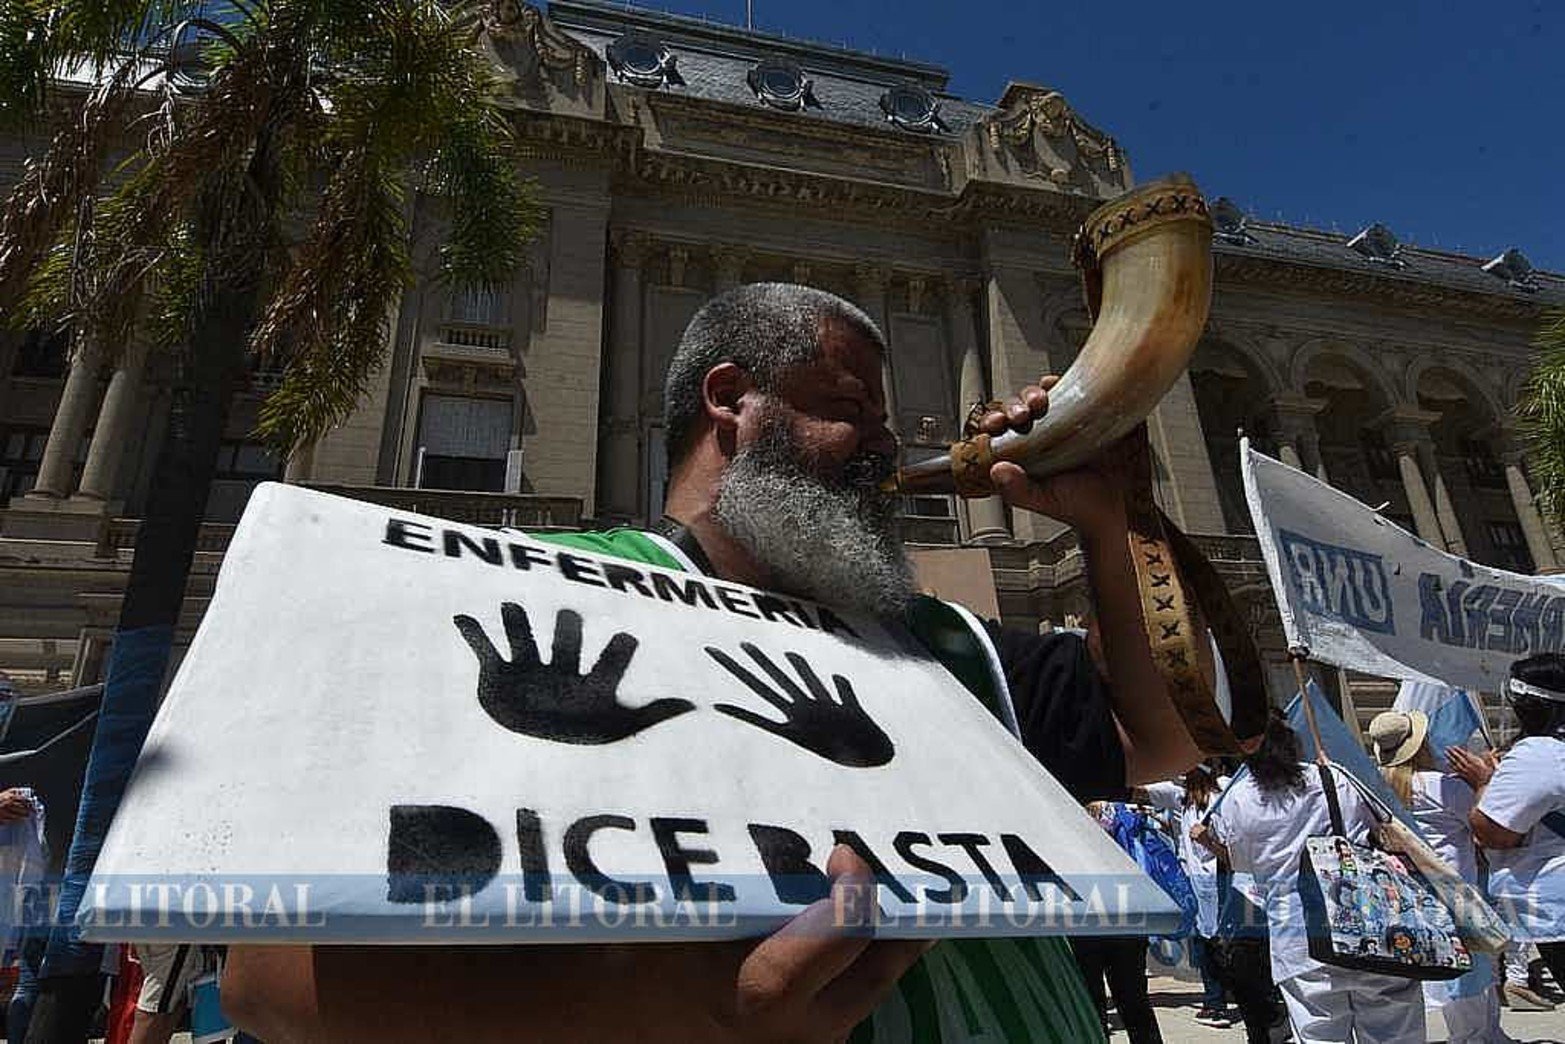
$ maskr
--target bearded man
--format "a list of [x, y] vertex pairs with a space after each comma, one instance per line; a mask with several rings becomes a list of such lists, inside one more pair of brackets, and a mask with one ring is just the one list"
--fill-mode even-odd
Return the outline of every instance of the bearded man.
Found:
[[[1046, 513], [1073, 526], [1080, 535], [1096, 603], [1097, 636], [1113, 675], [1115, 700], [1077, 637], [1010, 634], [918, 593], [895, 527], [896, 498], [878, 488], [896, 460], [881, 381], [884, 337], [863, 311], [827, 292], [789, 284], [754, 284], [715, 297], [694, 317], [671, 361], [665, 388], [665, 429], [671, 466], [664, 519], [656, 531], [537, 537], [803, 597], [908, 623], [927, 642], [932, 628], [974, 625], [964, 640], [997, 669], [972, 695], [1004, 703], [1009, 688], [1024, 744], [1079, 799], [1112, 796], [1128, 783], [1168, 778], [1200, 759], [1166, 694], [1142, 633], [1122, 492], [1109, 469], [1077, 471], [1037, 483], [1012, 463], [995, 464], [991, 477], [1011, 507]], [[875, 900], [872, 868], [842, 845], [828, 861], [832, 892], [766, 939], [733, 943], [411, 948], [234, 947], [223, 982], [224, 1010], [270, 1044], [292, 1041], [814, 1040], [861, 1039], [1083, 1041], [1101, 1038], [1101, 1028], [1062, 939], [1004, 939], [942, 943], [871, 940], [860, 928]], [[1047, 380], [981, 421], [990, 433], [1026, 428], [1047, 410]], [[953, 683], [952, 700], [971, 698]]]

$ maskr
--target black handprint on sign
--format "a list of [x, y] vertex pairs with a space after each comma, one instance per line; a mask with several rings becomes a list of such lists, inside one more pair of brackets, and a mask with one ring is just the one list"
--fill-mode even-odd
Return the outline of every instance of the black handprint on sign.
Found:
[[848, 680], [839, 674], [831, 676], [838, 694], [834, 700], [804, 657], [790, 651], [785, 656], [804, 683], [804, 689], [753, 644], [745, 642], [740, 647], [768, 674], [777, 688], [768, 685], [722, 650], [708, 646], [706, 653], [786, 717], [780, 723], [741, 707], [718, 703], [715, 710], [775, 734], [836, 763], [851, 767], [872, 767], [887, 764], [894, 756], [894, 745], [888, 736], [863, 710]]
[[481, 706], [497, 724], [515, 733], [573, 744], [602, 744], [621, 740], [668, 719], [694, 709], [692, 702], [676, 698], [660, 699], [636, 708], [619, 703], [616, 692], [638, 643], [629, 633], [613, 635], [589, 674], [581, 674], [582, 618], [578, 612], [563, 608], [556, 616], [551, 663], [542, 664], [527, 614], [518, 603], [502, 602], [502, 617], [512, 657], [505, 661], [475, 618], [458, 614], [452, 620], [479, 660], [478, 697]]

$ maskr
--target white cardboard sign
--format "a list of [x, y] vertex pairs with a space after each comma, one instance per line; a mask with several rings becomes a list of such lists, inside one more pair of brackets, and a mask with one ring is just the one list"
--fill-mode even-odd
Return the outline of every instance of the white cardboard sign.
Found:
[[743, 937], [775, 928], [823, 891], [823, 866], [834, 841], [856, 846], [880, 876], [878, 935], [928, 936], [1160, 931], [1177, 923], [1177, 910], [1007, 731], [904, 631], [792, 598], [271, 483], [258, 488], [228, 550], [211, 605], [156, 721], [89, 886], [81, 921], [88, 939], [435, 943]]

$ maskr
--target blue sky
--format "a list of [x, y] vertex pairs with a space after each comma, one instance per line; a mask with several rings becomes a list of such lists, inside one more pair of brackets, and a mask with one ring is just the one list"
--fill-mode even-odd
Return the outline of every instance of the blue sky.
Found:
[[[1433, 0], [1190, 2], [985, 0], [939, 3], [923, 0], [755, 0], [755, 28], [933, 62], [949, 69], [954, 94], [993, 103], [1011, 78], [1058, 88], [1086, 117], [1121, 141], [1140, 180], [1172, 170], [1189, 170], [1212, 197], [1226, 194], [1260, 217], [1350, 232], [1373, 220], [1383, 221], [1405, 241], [1488, 257], [1516, 245], [1539, 267], [1565, 273], [1565, 1], [1440, 2]], [[745, 0], [657, 0], [656, 8], [743, 25]]]

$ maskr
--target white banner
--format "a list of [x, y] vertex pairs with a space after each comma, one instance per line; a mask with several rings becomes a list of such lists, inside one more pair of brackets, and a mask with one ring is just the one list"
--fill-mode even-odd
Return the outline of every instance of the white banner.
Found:
[[772, 929], [825, 891], [821, 869], [834, 842], [854, 846], [880, 876], [881, 935], [924, 936], [1166, 931], [1178, 918], [1171, 903], [1001, 725], [905, 632], [789, 597], [271, 483], [258, 488], [228, 550], [209, 610], [160, 712], [89, 885], [83, 921], [89, 938], [415, 942], [743, 937]]
[[1257, 452], [1244, 439], [1240, 451], [1246, 495], [1290, 647], [1304, 647], [1313, 659], [1372, 674], [1484, 692], [1498, 692], [1514, 659], [1540, 652], [1560, 652], [1565, 641], [1565, 591], [1544, 579], [1491, 568], [1445, 553], [1397, 526], [1362, 503], [1304, 473]]

